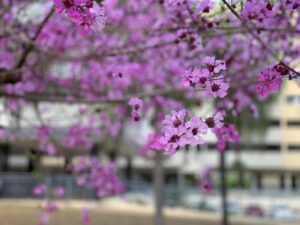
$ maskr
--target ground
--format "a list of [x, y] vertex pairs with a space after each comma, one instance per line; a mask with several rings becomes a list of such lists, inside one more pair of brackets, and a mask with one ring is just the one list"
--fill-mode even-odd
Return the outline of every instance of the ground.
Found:
[[[58, 202], [61, 209], [50, 220], [49, 225], [81, 225], [80, 216], [80, 209], [82, 206], [86, 206], [90, 209], [92, 220], [91, 225], [153, 225], [153, 209], [148, 206], [124, 203], [117, 201], [92, 202], [70, 201]], [[32, 225], [37, 224], [39, 213], [41, 209], [41, 201], [25, 200], [0, 200], [0, 225]], [[167, 218], [166, 225], [219, 225], [220, 216], [213, 213], [202, 213], [194, 211], [181, 209], [167, 209], [165, 212]], [[231, 225], [295, 225], [298, 223], [287, 223], [253, 219], [247, 218], [239, 218], [231, 218]]]

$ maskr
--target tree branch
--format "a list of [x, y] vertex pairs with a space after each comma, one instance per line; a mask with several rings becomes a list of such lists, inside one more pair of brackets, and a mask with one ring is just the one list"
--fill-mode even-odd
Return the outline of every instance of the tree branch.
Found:
[[46, 16], [38, 27], [36, 32], [34, 36], [30, 39], [31, 43], [29, 42], [25, 48], [23, 54], [21, 55], [14, 68], [9, 70], [2, 68], [0, 68], [0, 85], [3, 84], [9, 84], [9, 83], [13, 84], [19, 82], [22, 78], [21, 72], [23, 71], [22, 67], [26, 61], [26, 59], [29, 53], [34, 49], [34, 45], [33, 44], [36, 40], [40, 34], [43, 28], [46, 24], [54, 12], [54, 7], [52, 7], [48, 14]]

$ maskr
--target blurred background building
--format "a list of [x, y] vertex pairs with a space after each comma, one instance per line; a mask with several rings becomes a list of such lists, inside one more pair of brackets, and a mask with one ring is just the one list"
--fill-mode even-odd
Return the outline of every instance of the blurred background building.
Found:
[[[300, 137], [299, 133], [300, 127], [300, 90], [297, 83], [287, 81], [280, 95], [265, 107], [264, 127], [253, 130], [254, 119], [247, 119], [243, 125], [247, 128], [242, 133], [242, 143], [238, 146], [230, 146], [226, 153], [226, 164], [228, 172], [227, 181], [229, 186], [233, 188], [257, 190], [296, 190], [300, 188]], [[115, 159], [121, 176], [124, 180], [131, 181], [152, 183], [153, 161], [144, 158], [138, 153], [145, 138], [145, 134], [149, 132], [149, 127], [142, 123], [139, 129], [131, 129], [128, 125], [128, 130], [118, 145], [108, 144], [102, 140], [97, 140], [89, 153], [81, 149], [66, 151], [63, 156], [47, 156], [37, 149], [32, 127], [25, 123], [21, 131], [22, 138], [14, 142], [2, 142], [0, 153], [0, 167], [2, 174], [15, 173], [26, 175], [33, 178], [44, 173], [51, 175], [65, 175], [69, 173], [67, 165], [81, 155], [89, 155], [98, 156], [106, 161], [110, 159]], [[210, 133], [206, 139], [206, 144], [194, 148], [190, 147], [180, 149], [173, 157], [165, 157], [165, 180], [166, 184], [180, 190], [190, 187], [197, 187], [200, 170], [208, 165], [214, 169], [213, 181], [217, 183], [219, 159], [218, 153], [215, 149], [215, 137]], [[64, 132], [63, 123], [56, 128], [56, 136]], [[1, 122], [11, 126], [11, 118], [6, 118], [2, 115]], [[27, 113], [33, 122], [33, 113], [26, 109], [23, 113]], [[204, 107], [203, 111], [210, 107], [208, 102]], [[67, 110], [59, 107], [65, 107], [60, 105], [57, 110]], [[138, 142], [131, 141], [139, 138]], [[1, 187], [5, 186], [4, 179]], [[256, 124], [262, 124], [261, 120]]]

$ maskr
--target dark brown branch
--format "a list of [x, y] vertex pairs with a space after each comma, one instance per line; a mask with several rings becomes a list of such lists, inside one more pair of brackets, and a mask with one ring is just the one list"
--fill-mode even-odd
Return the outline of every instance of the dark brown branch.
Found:
[[81, 98], [76, 98], [72, 101], [68, 101], [65, 96], [57, 96], [53, 95], [49, 96], [47, 95], [43, 95], [39, 93], [33, 93], [25, 95], [9, 94], [4, 92], [0, 93], [0, 97], [3, 96], [3, 97], [21, 99], [28, 101], [35, 102], [57, 102], [68, 103], [97, 104], [114, 104], [127, 102], [133, 97], [137, 97], [144, 98], [156, 96], [161, 95], [165, 95], [184, 91], [185, 90], [178, 88], [174, 87], [170, 87], [168, 88], [160, 88], [154, 89], [150, 91], [133, 93], [134, 94], [129, 94], [120, 99], [102, 98], [92, 100]]
[[[22, 68], [24, 64], [29, 53], [34, 49], [34, 45], [30, 43], [27, 43], [23, 53], [20, 58], [17, 62], [15, 67], [14, 68], [9, 70], [2, 68], [0, 68], [0, 84], [14, 84], [20, 81], [22, 78], [21, 71], [22, 73]], [[46, 24], [54, 12], [54, 8], [53, 6], [47, 15], [38, 27], [36, 32], [34, 36], [29, 40], [34, 43], [40, 34], [43, 28]]]
[[[54, 8], [53, 6], [47, 15], [41, 23], [37, 29], [37, 30], [34, 36], [31, 40], [32, 42], [36, 41], [36, 40], [40, 34], [43, 28], [46, 24], [54, 12]], [[16, 68], [21, 68], [25, 62], [28, 55], [33, 49], [34, 47], [33, 45], [29, 44], [25, 49], [19, 60], [16, 65]]]

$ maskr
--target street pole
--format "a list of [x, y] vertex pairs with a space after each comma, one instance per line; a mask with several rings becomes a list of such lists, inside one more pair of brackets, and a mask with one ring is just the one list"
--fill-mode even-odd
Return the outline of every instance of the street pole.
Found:
[[154, 185], [155, 205], [154, 225], [164, 225], [164, 217], [163, 213], [164, 199], [164, 177], [163, 158], [163, 153], [160, 151], [156, 152], [155, 153], [155, 158], [154, 177]]
[[220, 185], [221, 193], [222, 211], [222, 220], [221, 225], [229, 225], [228, 220], [227, 203], [227, 195], [226, 178], [226, 174], [225, 157], [225, 151], [220, 151]]

